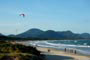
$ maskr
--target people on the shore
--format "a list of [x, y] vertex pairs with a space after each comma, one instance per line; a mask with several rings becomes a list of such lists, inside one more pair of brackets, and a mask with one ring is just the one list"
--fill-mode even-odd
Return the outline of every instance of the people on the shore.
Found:
[[69, 49], [65, 48], [64, 51], [67, 52], [68, 52], [72, 53], [77, 54], [77, 51], [73, 49]]

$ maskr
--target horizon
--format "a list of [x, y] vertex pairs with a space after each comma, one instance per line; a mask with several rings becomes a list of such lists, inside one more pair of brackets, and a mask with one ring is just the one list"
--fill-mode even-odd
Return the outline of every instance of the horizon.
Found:
[[[15, 1], [10, 0], [6, 1], [7, 0], [1, 0], [0, 3], [0, 8], [1, 6], [0, 11], [0, 33], [4, 34], [5, 35], [14, 34], [18, 34], [26, 31], [32, 28], [37, 28], [43, 30], [50, 30], [61, 31], [65, 31], [69, 30], [75, 33], [90, 33], [90, 27], [89, 29], [90, 23], [89, 24], [90, 20], [90, 6], [89, 8], [90, 4], [89, 5], [90, 1], [90, 0], [67, 0], [69, 1], [65, 0], [26, 0], [28, 1], [24, 0], [13, 0]], [[21, 13], [25, 14], [25, 17], [19, 16], [19, 14], [23, 14]]]

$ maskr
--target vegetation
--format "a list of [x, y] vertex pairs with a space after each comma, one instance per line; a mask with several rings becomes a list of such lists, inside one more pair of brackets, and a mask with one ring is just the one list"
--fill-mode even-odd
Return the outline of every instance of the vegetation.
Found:
[[40, 54], [40, 50], [39, 52], [35, 47], [27, 46], [20, 44], [16, 44], [15, 42], [15, 44], [11, 42], [0, 41], [0, 60], [44, 60], [42, 58], [44, 57]]

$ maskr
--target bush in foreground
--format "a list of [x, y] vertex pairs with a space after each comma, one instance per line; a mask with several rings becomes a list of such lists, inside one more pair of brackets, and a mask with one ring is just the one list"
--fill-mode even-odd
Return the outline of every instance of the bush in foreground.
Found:
[[44, 60], [41, 58], [43, 58], [41, 54], [40, 55], [40, 51], [38, 51], [35, 47], [22, 45], [20, 44], [13, 44], [10, 42], [0, 41], [0, 60]]

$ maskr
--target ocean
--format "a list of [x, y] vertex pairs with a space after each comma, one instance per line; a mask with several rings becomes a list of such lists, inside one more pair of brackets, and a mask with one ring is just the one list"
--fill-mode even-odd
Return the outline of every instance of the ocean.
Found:
[[31, 42], [30, 40], [29, 44], [34, 46], [45, 47], [52, 48], [56, 49], [61, 50], [63, 51], [65, 48], [69, 50], [71, 49], [76, 50], [78, 54], [85, 55], [90, 55], [90, 40], [46, 40], [48, 41], [44, 40], [46, 41], [42, 40], [44, 41], [33, 41]]

